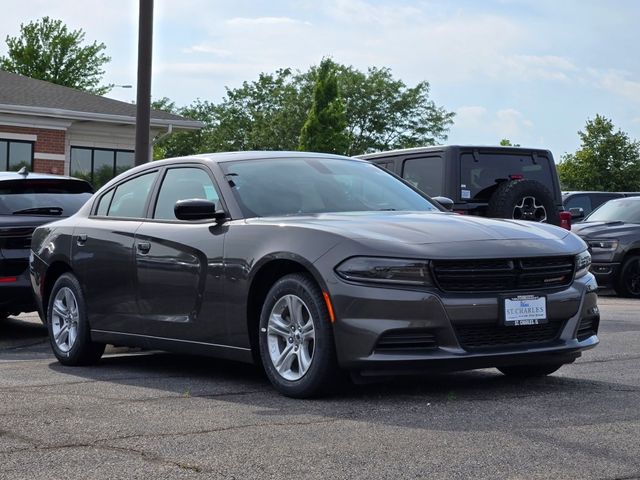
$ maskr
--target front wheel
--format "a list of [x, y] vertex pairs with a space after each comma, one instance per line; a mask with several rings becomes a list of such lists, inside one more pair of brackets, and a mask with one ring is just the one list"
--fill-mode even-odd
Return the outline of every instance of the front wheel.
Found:
[[555, 372], [562, 367], [563, 364], [540, 364], [536, 365], [523, 365], [498, 367], [498, 370], [506, 376], [518, 378], [526, 378], [541, 377], [549, 375]]
[[305, 274], [291, 274], [280, 279], [271, 288], [263, 305], [259, 328], [259, 346], [261, 360], [269, 380], [280, 393], [290, 397], [305, 398], [316, 396], [326, 393], [339, 374], [332, 328], [320, 288], [310, 276]]
[[623, 264], [620, 271], [619, 277], [616, 282], [615, 289], [617, 294], [621, 296], [635, 298], [640, 298], [640, 256], [635, 255], [626, 259]]
[[104, 352], [105, 344], [98, 343], [91, 341], [86, 309], [84, 298], [79, 282], [73, 274], [65, 273], [55, 283], [49, 299], [47, 314], [47, 323], [50, 341], [54, 354], [60, 363], [67, 365], [87, 365], [97, 362]]

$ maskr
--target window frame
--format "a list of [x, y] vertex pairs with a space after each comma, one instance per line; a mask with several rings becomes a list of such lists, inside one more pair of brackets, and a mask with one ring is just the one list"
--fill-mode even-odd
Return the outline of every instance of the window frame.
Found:
[[[162, 176], [162, 168], [149, 168], [126, 177], [100, 194], [93, 202], [88, 219], [102, 220], [139, 221], [146, 220], [148, 217], [150, 204], [155, 194], [159, 178]], [[124, 184], [137, 178], [154, 172], [157, 176], [154, 180], [147, 196], [143, 210], [143, 217], [130, 217], [108, 216], [117, 188]], [[106, 215], [97, 215], [97, 211], [103, 198], [111, 193], [113, 192], [112, 198], [109, 200], [109, 204]]]
[[95, 169], [95, 151], [104, 151], [113, 153], [113, 157], [112, 174], [111, 179], [115, 178], [117, 165], [117, 152], [130, 153], [134, 154], [134, 164], [130, 168], [135, 167], [135, 150], [117, 149], [109, 148], [72, 145], [70, 148], [70, 160], [69, 175], [73, 177], [73, 150], [76, 149], [91, 150], [91, 156], [90, 181], [94, 185], [95, 177], [94, 179]]
[[35, 141], [23, 140], [4, 138], [0, 137], [0, 142], [6, 142], [6, 162], [4, 166], [0, 165], [0, 171], [7, 172], [14, 172], [17, 170], [9, 170], [9, 166], [11, 145], [13, 143], [29, 144], [31, 147], [31, 155], [29, 167], [29, 171], [33, 172], [34, 168], [35, 146]]
[[181, 164], [169, 165], [163, 168], [159, 176], [159, 180], [154, 187], [152, 194], [152, 200], [148, 206], [148, 208], [145, 221], [157, 223], [187, 223], [191, 224], [200, 223], [211, 223], [216, 221], [212, 219], [194, 220], [164, 219], [158, 219], [154, 218], [156, 208], [162, 186], [167, 175], [170, 170], [189, 168], [195, 168], [204, 171], [211, 181], [215, 191], [218, 196], [218, 202], [215, 203], [228, 214], [228, 211], [225, 204], [219, 187], [211, 171], [204, 165], [197, 163], [189, 163], [185, 164]]

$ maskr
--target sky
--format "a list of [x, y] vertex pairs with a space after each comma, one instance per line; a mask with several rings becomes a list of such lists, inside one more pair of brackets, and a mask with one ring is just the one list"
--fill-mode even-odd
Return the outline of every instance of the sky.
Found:
[[[225, 96], [225, 88], [234, 88], [258, 78], [258, 74], [288, 67], [304, 71], [326, 56], [365, 71], [368, 66], [387, 67], [410, 87], [423, 80], [429, 81], [434, 103], [457, 113], [446, 144], [497, 144], [503, 137], [522, 145], [551, 149], [557, 161], [565, 152], [573, 152], [581, 145], [577, 133], [596, 114], [607, 116], [633, 139], [640, 139], [640, 28], [640, 0], [323, 0], [178, 0], [155, 0], [152, 98], [169, 97], [179, 105], [187, 105], [197, 98], [217, 102]], [[135, 100], [138, 3], [134, 0], [24, 0], [17, 2], [7, 0], [0, 21], [0, 54], [6, 54], [5, 36], [18, 34], [20, 25], [46, 15], [63, 20], [71, 29], [84, 29], [88, 41], [104, 42], [112, 61], [106, 66], [105, 83], [132, 84], [132, 89], [115, 88], [108, 96], [125, 101]]]

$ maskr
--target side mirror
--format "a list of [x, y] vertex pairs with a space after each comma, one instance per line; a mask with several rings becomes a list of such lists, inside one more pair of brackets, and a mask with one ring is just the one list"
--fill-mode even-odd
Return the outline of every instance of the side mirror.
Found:
[[576, 219], [585, 217], [584, 213], [584, 209], [580, 207], [575, 207], [569, 209], [572, 219]]
[[454, 202], [450, 198], [442, 196], [436, 196], [431, 199], [437, 202], [448, 211], [452, 211], [454, 206]]
[[182, 220], [199, 220], [212, 219], [218, 221], [223, 219], [227, 216], [225, 212], [217, 209], [216, 203], [212, 201], [204, 199], [186, 199], [177, 201], [174, 207], [174, 213], [177, 219]]

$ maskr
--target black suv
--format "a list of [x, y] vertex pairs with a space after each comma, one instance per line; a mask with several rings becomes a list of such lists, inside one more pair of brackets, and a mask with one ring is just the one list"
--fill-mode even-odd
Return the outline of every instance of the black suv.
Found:
[[589, 245], [592, 257], [591, 271], [595, 276], [600, 287], [613, 287], [619, 295], [629, 297], [640, 298], [640, 197], [634, 196], [629, 198], [620, 198], [608, 201], [595, 210], [582, 222], [575, 225], [575, 233], [582, 237]]
[[36, 310], [31, 288], [28, 267], [31, 237], [35, 228], [51, 221], [74, 214], [92, 195], [93, 189], [89, 183], [83, 180], [55, 175], [33, 174], [22, 170], [20, 173], [12, 172], [0, 172], [0, 319], [23, 312], [28, 312]]
[[639, 196], [640, 192], [613, 192], [591, 191], [568, 191], [562, 193], [564, 208], [571, 213], [573, 221], [581, 221], [601, 205], [613, 199], [634, 196]]
[[[464, 146], [451, 145], [415, 148], [362, 155], [358, 157], [368, 160], [396, 174], [432, 197], [446, 197], [454, 201], [452, 209], [458, 213], [498, 218], [508, 218], [539, 221], [560, 225], [563, 206], [559, 182], [552, 154], [547, 150], [512, 147]], [[562, 226], [569, 228], [569, 215], [562, 215]]]

